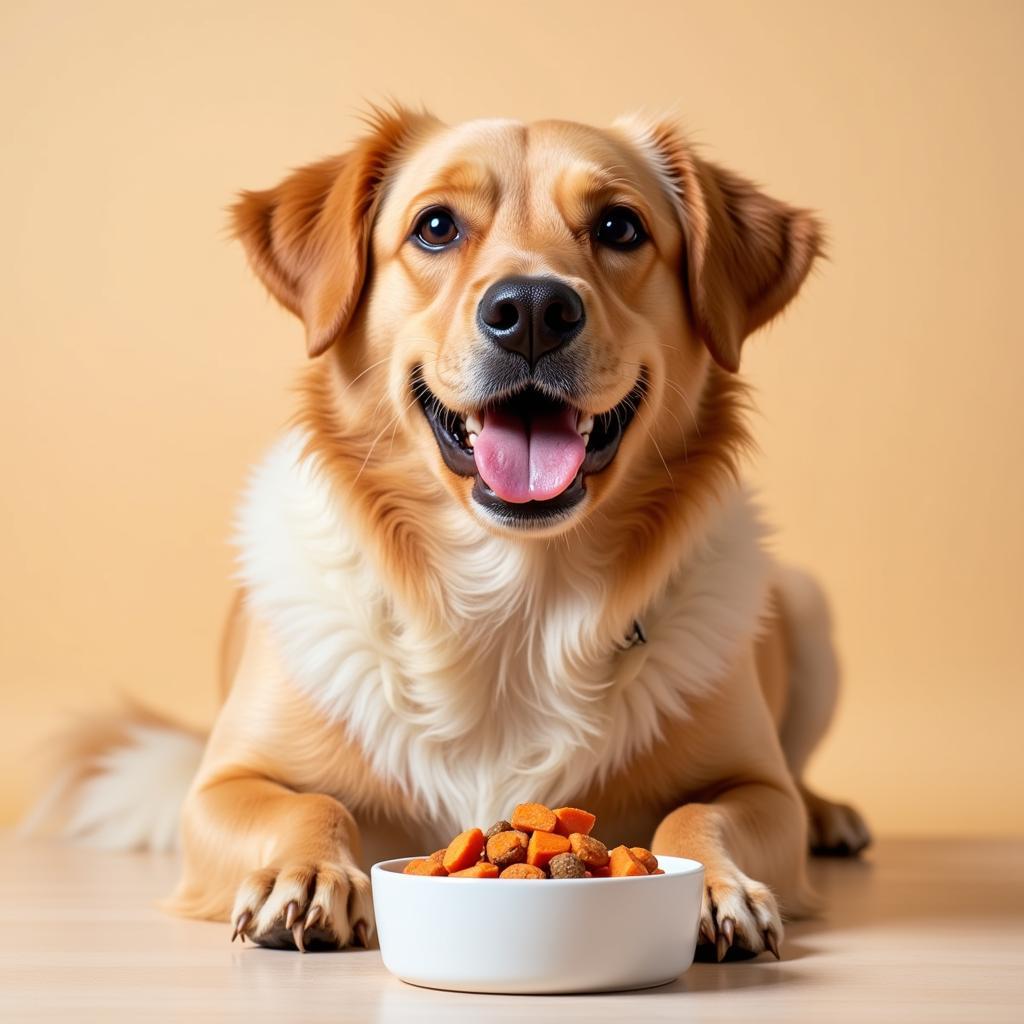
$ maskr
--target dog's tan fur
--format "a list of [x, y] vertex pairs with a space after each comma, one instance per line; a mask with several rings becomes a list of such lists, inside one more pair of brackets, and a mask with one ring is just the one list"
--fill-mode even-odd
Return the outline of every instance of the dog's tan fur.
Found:
[[[747, 442], [744, 389], [736, 376], [743, 338], [778, 313], [793, 298], [823, 246], [814, 216], [769, 198], [748, 182], [698, 157], [671, 123], [624, 122], [607, 131], [566, 123], [475, 122], [452, 130], [427, 115], [397, 110], [376, 115], [366, 136], [348, 153], [302, 169], [271, 191], [242, 194], [233, 222], [255, 270], [273, 294], [304, 321], [311, 357], [298, 416], [310, 451], [358, 526], [387, 587], [423, 630], [445, 629], [450, 552], [440, 523], [455, 515], [512, 545], [545, 545], [552, 565], [584, 566], [608, 580], [596, 632], [612, 635], [659, 599], [681, 559], [709, 530]], [[408, 792], [372, 769], [367, 751], [292, 684], [270, 629], [239, 600], [234, 607], [221, 656], [226, 698], [184, 811], [184, 873], [175, 904], [183, 913], [233, 921], [242, 932], [274, 946], [316, 939], [339, 946], [360, 939], [373, 920], [362, 847], [415, 853], [415, 829], [403, 838], [401, 825], [421, 818]], [[664, 720], [654, 746], [585, 791], [562, 795], [596, 811], [609, 838], [628, 833], [662, 853], [696, 857], [706, 865], [705, 939], [761, 952], [782, 937], [776, 900], [789, 913], [804, 913], [814, 903], [805, 878], [806, 811], [779, 735], [789, 728], [795, 746], [813, 744], [791, 689], [795, 621], [782, 590], [771, 595], [762, 636], [743, 641], [712, 693], [694, 696], [687, 716]], [[472, 319], [481, 294], [494, 279], [516, 273], [556, 275], [576, 288], [587, 306], [587, 332], [578, 355], [592, 411], [609, 410], [631, 390], [641, 365], [648, 375], [648, 391], [613, 463], [587, 481], [586, 505], [564, 524], [525, 538], [481, 517], [470, 496], [470, 481], [447, 470], [409, 387], [410, 368], [421, 365], [429, 388], [450, 409], [473, 409], [472, 367], [481, 347]], [[457, 208], [467, 227], [466, 244], [440, 256], [407, 243], [415, 212], [434, 202]], [[600, 252], [590, 240], [589, 224], [613, 202], [641, 212], [651, 242], [630, 254]], [[798, 701], [819, 701], [804, 685]]]

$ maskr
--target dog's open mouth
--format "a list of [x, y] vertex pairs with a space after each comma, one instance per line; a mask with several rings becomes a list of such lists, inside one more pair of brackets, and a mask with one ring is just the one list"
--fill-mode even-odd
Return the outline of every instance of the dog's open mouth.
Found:
[[509, 522], [524, 524], [558, 518], [579, 503], [586, 494], [585, 477], [604, 470], [614, 459], [624, 434], [635, 415], [646, 389], [643, 373], [630, 393], [612, 409], [595, 415], [529, 387], [471, 413], [459, 413], [443, 405], [424, 383], [420, 367], [413, 372], [412, 386], [449, 469], [460, 475], [475, 477], [473, 499]]

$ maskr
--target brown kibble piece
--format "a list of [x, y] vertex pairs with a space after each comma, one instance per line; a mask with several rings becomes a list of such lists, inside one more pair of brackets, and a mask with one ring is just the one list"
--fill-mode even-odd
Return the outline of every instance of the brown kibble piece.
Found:
[[529, 833], [539, 831], [552, 833], [556, 830], [557, 820], [554, 812], [544, 805], [537, 803], [525, 803], [517, 806], [512, 816], [511, 821], [513, 828]]
[[645, 875], [649, 874], [646, 869], [627, 846], [621, 845], [610, 851], [609, 865], [611, 877], [623, 877]]
[[647, 849], [639, 847], [630, 847], [632, 854], [636, 857], [649, 873], [651, 873], [658, 868], [658, 862], [656, 857]]
[[484, 834], [486, 841], [499, 833], [513, 831], [511, 823], [505, 820], [500, 820], [491, 826]]
[[551, 878], [584, 878], [586, 871], [583, 862], [571, 851], [554, 856], [550, 861], [548, 867]]
[[609, 853], [607, 847], [599, 840], [591, 836], [578, 833], [574, 833], [569, 836], [570, 847], [573, 853], [589, 868], [593, 869], [607, 866], [609, 859]]
[[651, 875], [663, 875], [666, 873], [663, 869], [659, 867], [650, 872]]
[[499, 877], [502, 879], [546, 879], [545, 872], [540, 868], [524, 863], [518, 863], [505, 868], [501, 873]]
[[485, 861], [481, 861], [465, 869], [451, 873], [450, 877], [475, 878], [497, 878], [499, 875], [499, 870], [495, 865]]
[[526, 860], [529, 838], [525, 833], [515, 830], [500, 832], [488, 839], [486, 846], [487, 859], [501, 869]]
[[409, 862], [402, 871], [406, 874], [436, 877], [442, 877], [448, 874], [443, 865], [431, 858], [417, 859]]
[[449, 873], [453, 874], [470, 867], [478, 861], [484, 846], [484, 839], [482, 831], [478, 828], [472, 828], [461, 833], [453, 839], [447, 848], [442, 862], [444, 867]]

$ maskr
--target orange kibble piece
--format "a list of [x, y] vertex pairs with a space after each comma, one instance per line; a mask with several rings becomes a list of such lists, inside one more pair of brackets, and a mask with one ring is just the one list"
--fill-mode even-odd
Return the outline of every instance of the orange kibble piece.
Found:
[[528, 864], [542, 868], [546, 866], [553, 857], [571, 850], [568, 838], [550, 832], [537, 830], [532, 833], [528, 846], [526, 860]]
[[588, 835], [593, 828], [596, 821], [596, 816], [584, 810], [571, 807], [562, 807], [554, 810], [556, 821], [555, 831], [561, 835], [570, 836], [574, 833]]
[[554, 812], [543, 804], [535, 803], [525, 803], [517, 806], [510, 820], [513, 828], [527, 833], [538, 831], [552, 833], [556, 831], [557, 819]]
[[656, 857], [647, 849], [639, 847], [631, 847], [630, 849], [633, 854], [641, 863], [649, 873], [653, 873], [658, 867], [658, 862]]
[[608, 863], [609, 854], [606, 846], [594, 837], [578, 833], [574, 833], [569, 836], [571, 851], [589, 868], [605, 867]]
[[495, 865], [485, 861], [481, 861], [472, 865], [471, 867], [451, 873], [450, 877], [475, 878], [486, 878], [491, 879], [499, 877], [499, 869]]
[[417, 859], [409, 862], [402, 871], [406, 874], [436, 877], [445, 877], [448, 873], [442, 865], [432, 858], [425, 859]]
[[479, 860], [484, 847], [484, 834], [479, 828], [472, 828], [461, 833], [453, 839], [447, 848], [442, 861], [444, 867], [449, 874], [454, 874], [469, 868]]
[[517, 830], [498, 833], [486, 840], [486, 855], [488, 860], [503, 869], [513, 864], [525, 861], [527, 852], [528, 836], [524, 833]]
[[546, 878], [544, 870], [536, 866], [524, 863], [516, 863], [504, 869], [499, 876], [502, 879], [542, 879]]
[[611, 877], [623, 877], [645, 875], [649, 873], [628, 847], [621, 845], [610, 851], [609, 869]]

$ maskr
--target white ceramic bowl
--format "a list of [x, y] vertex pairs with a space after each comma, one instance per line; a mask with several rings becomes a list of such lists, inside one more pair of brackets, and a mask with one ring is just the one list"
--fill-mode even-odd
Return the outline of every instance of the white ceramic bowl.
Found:
[[674, 980], [692, 964], [698, 933], [704, 870], [700, 863], [682, 858], [658, 857], [665, 875], [600, 879], [497, 880], [403, 875], [402, 870], [412, 857], [375, 863], [371, 872], [375, 913], [382, 959], [388, 970], [407, 983], [434, 988], [489, 993], [560, 993], [623, 990], [655, 986]]

